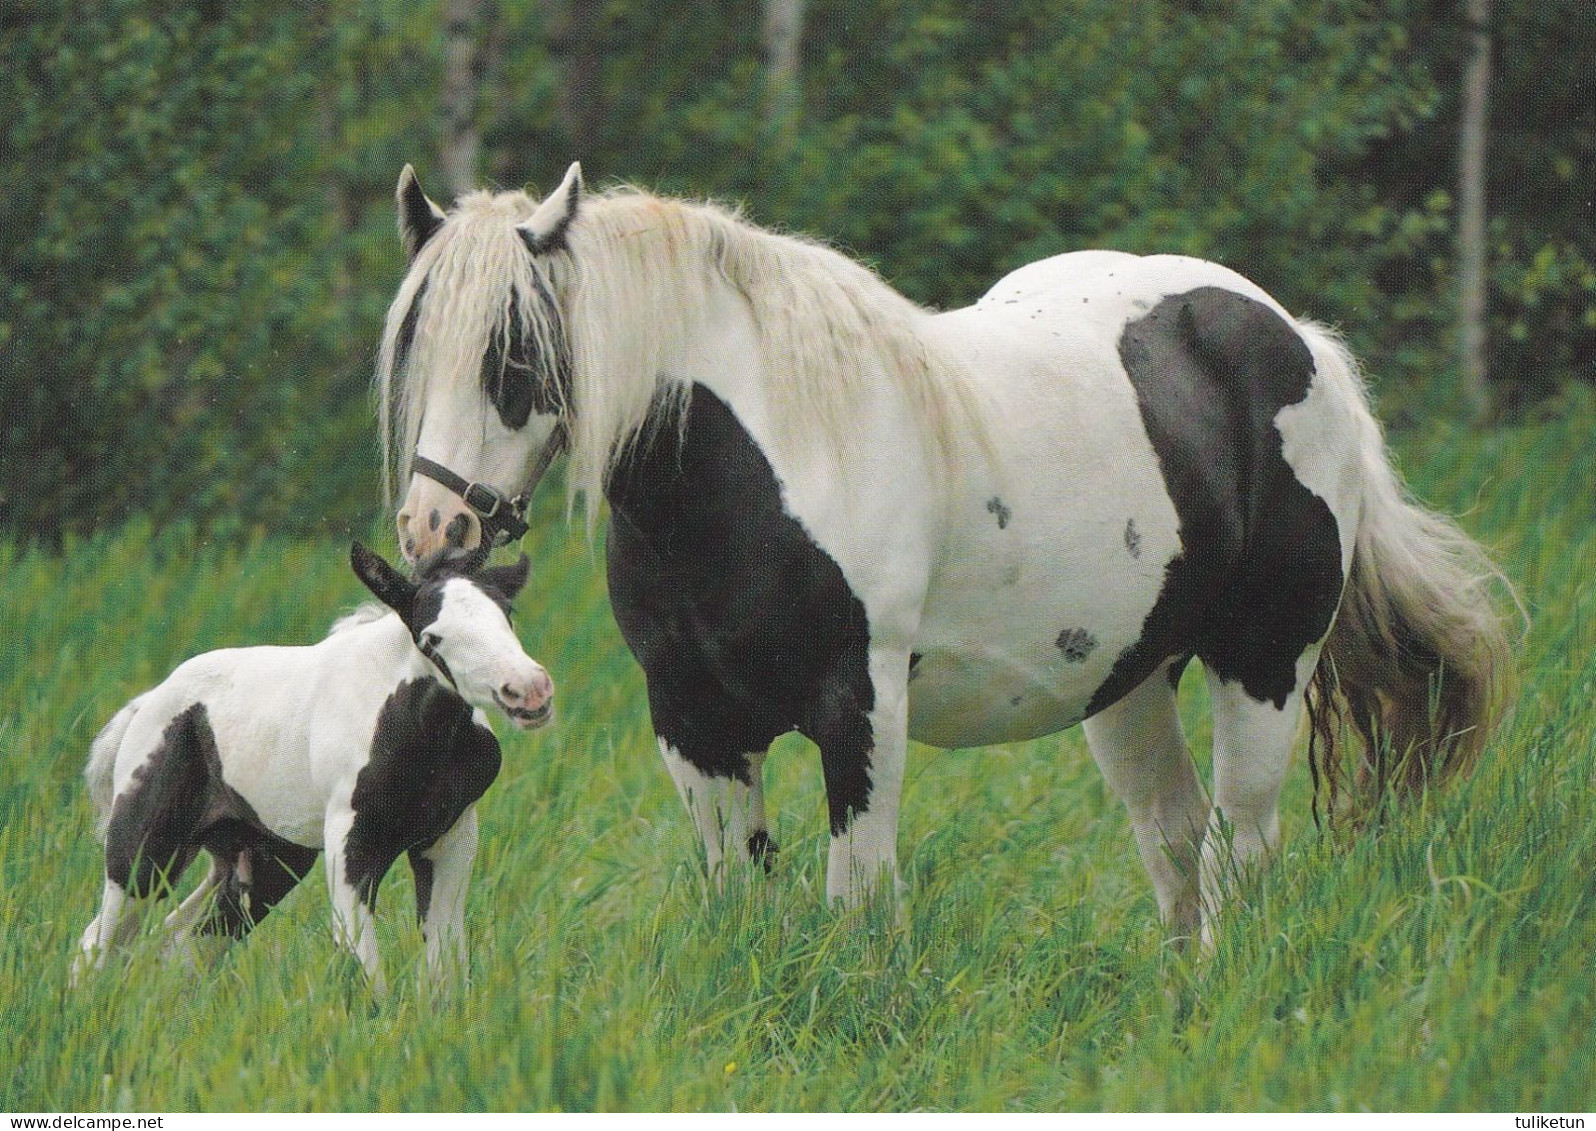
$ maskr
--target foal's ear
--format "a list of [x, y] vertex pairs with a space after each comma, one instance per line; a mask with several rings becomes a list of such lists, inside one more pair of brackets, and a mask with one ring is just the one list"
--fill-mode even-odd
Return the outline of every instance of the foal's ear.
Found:
[[513, 601], [527, 582], [529, 571], [529, 557], [523, 553], [516, 563], [483, 569], [478, 574], [479, 579], [501, 592], [509, 599]]
[[408, 617], [414, 604], [418, 586], [405, 577], [384, 559], [358, 541], [352, 544], [350, 559], [353, 570], [362, 583], [383, 603], [404, 617]]
[[567, 229], [577, 213], [583, 186], [580, 162], [573, 162], [559, 186], [540, 203], [529, 219], [515, 229], [533, 255], [541, 255], [563, 247]]
[[408, 259], [412, 260], [427, 241], [444, 222], [445, 213], [424, 194], [413, 168], [408, 162], [401, 171], [396, 192], [399, 231]]

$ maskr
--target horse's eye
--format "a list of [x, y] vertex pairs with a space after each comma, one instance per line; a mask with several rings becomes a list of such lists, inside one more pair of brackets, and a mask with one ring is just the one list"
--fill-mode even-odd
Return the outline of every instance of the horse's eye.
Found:
[[419, 645], [423, 651], [435, 650], [441, 641], [441, 637], [434, 633], [425, 633], [420, 637]]

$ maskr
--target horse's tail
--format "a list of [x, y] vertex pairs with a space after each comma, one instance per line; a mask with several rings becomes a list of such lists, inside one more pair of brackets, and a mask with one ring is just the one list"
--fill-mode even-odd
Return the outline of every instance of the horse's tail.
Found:
[[1359, 731], [1364, 749], [1357, 775], [1359, 801], [1373, 804], [1388, 790], [1409, 793], [1471, 771], [1499, 722], [1513, 682], [1510, 639], [1495, 600], [1498, 587], [1512, 596], [1512, 587], [1482, 548], [1448, 518], [1424, 508], [1409, 496], [1388, 458], [1380, 426], [1370, 411], [1355, 360], [1335, 335], [1313, 326], [1303, 328], [1320, 375], [1349, 389], [1358, 426], [1364, 496], [1352, 560], [1340, 608], [1309, 690], [1314, 745], [1323, 753], [1333, 813], [1340, 760], [1336, 747], [1348, 721]]
[[101, 844], [105, 843], [113, 802], [115, 763], [124, 737], [140, 705], [141, 696], [128, 703], [105, 725], [93, 741], [84, 774], [89, 797], [97, 812], [96, 837]]

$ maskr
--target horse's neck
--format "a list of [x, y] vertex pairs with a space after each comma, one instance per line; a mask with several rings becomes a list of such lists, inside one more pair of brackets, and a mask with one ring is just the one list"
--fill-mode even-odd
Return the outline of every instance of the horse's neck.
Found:
[[347, 665], [386, 687], [433, 673], [432, 667], [418, 649], [407, 628], [397, 614], [391, 613], [378, 619], [347, 629], [328, 638], [324, 643], [332, 646], [334, 665]]
[[704, 309], [694, 312], [690, 321], [696, 330], [668, 357], [657, 379], [661, 384], [703, 385], [736, 411], [740, 418], [758, 424], [764, 420], [768, 403], [765, 385], [767, 373], [760, 335], [746, 301], [725, 284], [708, 289]]

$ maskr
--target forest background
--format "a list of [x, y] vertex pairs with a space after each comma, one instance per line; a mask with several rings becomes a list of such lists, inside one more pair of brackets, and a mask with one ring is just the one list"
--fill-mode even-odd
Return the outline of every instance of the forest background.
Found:
[[[180, 519], [225, 539], [265, 529], [304, 535], [370, 529], [380, 497], [368, 381], [382, 317], [402, 271], [391, 190], [406, 161], [441, 202], [475, 185], [550, 187], [573, 158], [591, 179], [740, 203], [757, 223], [813, 233], [868, 261], [914, 300], [943, 308], [972, 302], [1006, 270], [1056, 252], [1089, 246], [1202, 255], [1250, 275], [1294, 311], [1340, 326], [1369, 367], [1387, 419], [1400, 433], [1441, 414], [1493, 421], [1546, 407], [1566, 385], [1596, 381], [1596, 261], [1592, 174], [1596, 167], [1596, 25], [1584, 0], [1211, 0], [1017, 0], [995, 5], [897, 0], [465, 0], [359, 4], [266, 0], [245, 5], [108, 0], [85, 6], [20, 1], [0, 15], [0, 343], [0, 531], [48, 544], [142, 514], [158, 526]], [[1459, 262], [1484, 262], [1482, 386], [1458, 354]], [[1460, 244], [1460, 160], [1470, 134], [1483, 145], [1483, 228]], [[1467, 127], [1471, 73], [1478, 121]]]

